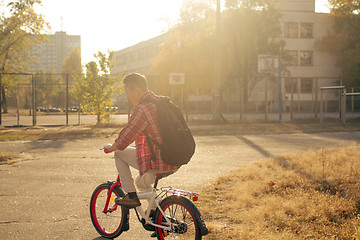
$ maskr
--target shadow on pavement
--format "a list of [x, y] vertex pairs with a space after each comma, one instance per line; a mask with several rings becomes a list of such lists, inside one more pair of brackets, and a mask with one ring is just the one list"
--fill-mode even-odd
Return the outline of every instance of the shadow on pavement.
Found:
[[261, 154], [266, 158], [268, 158], [272, 157], [272, 155], [261, 147], [250, 140], [242, 136], [235, 136], [246, 144], [253, 148]]
[[58, 149], [62, 148], [64, 144], [67, 141], [57, 141], [48, 140], [44, 141], [33, 141], [26, 144], [29, 145], [31, 150], [42, 149]]

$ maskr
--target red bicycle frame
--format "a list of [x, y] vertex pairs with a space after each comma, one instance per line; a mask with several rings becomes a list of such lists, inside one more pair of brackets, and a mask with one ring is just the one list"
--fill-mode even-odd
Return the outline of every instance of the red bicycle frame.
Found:
[[109, 203], [111, 198], [111, 194], [116, 186], [120, 186], [121, 188], [121, 184], [119, 175], [118, 174], [116, 182], [113, 183], [110, 188], [108, 192], [108, 194], [105, 206], [103, 212], [106, 213], [110, 211], [110, 212], [118, 210], [117, 209], [118, 205], [116, 204], [110, 209], [108, 210]]

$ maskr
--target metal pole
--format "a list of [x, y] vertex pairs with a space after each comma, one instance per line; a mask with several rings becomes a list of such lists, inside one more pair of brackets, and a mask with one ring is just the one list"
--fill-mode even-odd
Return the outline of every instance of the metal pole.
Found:
[[17, 84], [16, 95], [17, 109], [17, 126], [19, 126], [20, 117], [19, 108], [19, 100], [20, 102], [19, 97], [19, 84]]
[[294, 78], [291, 78], [291, 95], [290, 110], [289, 108], [290, 112], [290, 119], [293, 120], [293, 108], [294, 94], [293, 90], [294, 86], [293, 87], [294, 83]]
[[220, 0], [217, 0], [216, 17], [216, 26], [215, 47], [215, 67], [214, 88], [214, 94], [213, 96], [214, 100], [214, 104], [213, 121], [220, 121], [220, 100], [221, 102], [220, 95], [220, 55], [221, 57], [220, 50]]
[[341, 96], [341, 121], [344, 127], [346, 124], [346, 89], [344, 88], [341, 94], [342, 98]]
[[2, 125], [2, 72], [0, 72], [0, 128]]
[[322, 125], [323, 121], [323, 92], [320, 88], [320, 122]]
[[281, 122], [282, 118], [282, 91], [281, 74], [281, 57], [279, 54], [278, 59], [278, 79], [279, 95], [279, 119]]
[[[354, 111], [354, 95], [352, 95], [351, 98], [351, 109], [353, 113]], [[354, 87], [352, 87], [352, 93], [354, 93]]]
[[32, 103], [33, 119], [33, 126], [36, 126], [36, 75], [34, 74], [32, 74]]
[[68, 101], [69, 103], [68, 99], [69, 95], [68, 97], [69, 90], [68, 92], [69, 78], [69, 74], [66, 74], [66, 94], [65, 105], [66, 111], [65, 109], [66, 117], [66, 125], [68, 125]]
[[314, 87], [315, 91], [314, 89], [315, 95], [315, 119], [319, 118], [318, 117], [318, 78], [316, 78], [315, 81], [315, 89]]
[[266, 76], [265, 81], [265, 105], [264, 103], [265, 107], [265, 121], [269, 120], [268, 119], [268, 79]]

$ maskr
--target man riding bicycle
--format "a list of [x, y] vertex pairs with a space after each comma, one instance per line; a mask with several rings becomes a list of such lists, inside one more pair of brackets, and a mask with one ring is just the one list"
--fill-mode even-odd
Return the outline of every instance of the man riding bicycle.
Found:
[[[145, 77], [137, 73], [132, 73], [125, 76], [123, 80], [125, 91], [128, 101], [132, 103], [134, 107], [133, 112], [127, 124], [121, 131], [113, 144], [105, 149], [105, 153], [115, 152], [115, 163], [122, 183], [122, 187], [128, 194], [123, 198], [116, 198], [116, 204], [133, 208], [141, 205], [137, 195], [135, 185], [139, 190], [144, 192], [151, 191], [151, 186], [155, 181], [156, 175], [165, 172], [175, 172], [180, 167], [167, 164], [162, 160], [159, 147], [155, 144], [149, 144], [146, 140], [146, 136], [160, 144], [162, 143], [159, 127], [158, 119], [155, 104], [146, 100], [151, 98], [159, 100], [159, 96], [155, 95], [152, 91], [148, 90], [147, 82]], [[135, 179], [135, 184], [130, 171], [130, 166], [139, 170], [139, 176]], [[135, 147], [128, 146], [135, 141]]]

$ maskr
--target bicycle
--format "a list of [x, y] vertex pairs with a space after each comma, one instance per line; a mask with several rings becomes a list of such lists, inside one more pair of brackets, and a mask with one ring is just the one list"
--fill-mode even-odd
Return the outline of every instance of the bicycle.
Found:
[[[172, 174], [172, 172], [157, 175], [154, 185], [151, 192], [139, 192], [138, 196], [140, 200], [147, 199], [149, 203], [145, 212], [142, 206], [134, 208], [138, 219], [146, 230], [151, 231], [155, 231], [156, 237], [161, 240], [168, 239], [191, 239], [200, 240], [205, 235], [209, 233], [201, 214], [193, 202], [198, 200], [199, 194], [193, 192], [177, 189], [170, 187], [162, 187], [158, 190], [157, 186], [160, 179]], [[90, 203], [90, 213], [93, 224], [96, 230], [102, 237], [111, 239], [120, 236], [122, 232], [129, 230], [129, 208], [115, 204], [115, 197], [124, 197], [125, 194], [121, 187], [119, 175], [116, 181], [109, 181], [98, 186], [93, 192]], [[153, 204], [157, 205], [155, 211], [150, 208]]]

